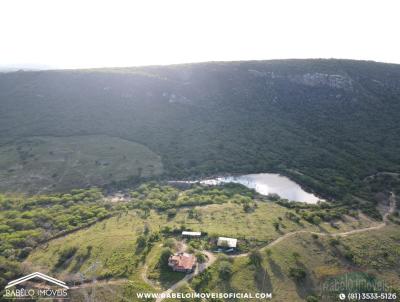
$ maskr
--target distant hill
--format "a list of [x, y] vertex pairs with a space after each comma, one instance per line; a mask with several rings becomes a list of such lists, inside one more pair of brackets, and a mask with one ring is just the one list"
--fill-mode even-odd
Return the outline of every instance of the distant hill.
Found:
[[[400, 172], [400, 65], [334, 59], [328, 60], [288, 60], [209, 63], [130, 68], [18, 72], [0, 74], [0, 141], [3, 147], [0, 157], [0, 167], [9, 169], [15, 162], [7, 158], [5, 147], [24, 137], [43, 136], [66, 136], [103, 135], [120, 138], [142, 144], [161, 157], [164, 176], [176, 178], [223, 173], [236, 173], [274, 171], [288, 175], [305, 185], [329, 197], [340, 198], [347, 193], [357, 190], [365, 177], [380, 171]], [[113, 175], [109, 175], [109, 182], [115, 180]]]
[[7, 65], [0, 65], [0, 72], [4, 72], [25, 71], [33, 71], [46, 70], [55, 69], [48, 65], [38, 64], [9, 64]]

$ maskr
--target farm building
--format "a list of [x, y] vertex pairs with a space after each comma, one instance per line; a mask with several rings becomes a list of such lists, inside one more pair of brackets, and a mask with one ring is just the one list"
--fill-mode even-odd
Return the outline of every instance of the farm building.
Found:
[[168, 266], [170, 266], [173, 270], [174, 271], [190, 273], [194, 271], [196, 267], [196, 258], [194, 255], [186, 253], [176, 253], [178, 254], [171, 255], [168, 261]]
[[182, 232], [182, 236], [185, 237], [199, 237], [201, 236], [201, 232], [184, 231], [183, 231]]
[[236, 248], [237, 246], [237, 239], [233, 238], [221, 237], [219, 237], [217, 242], [217, 246], [219, 247], [230, 248]]

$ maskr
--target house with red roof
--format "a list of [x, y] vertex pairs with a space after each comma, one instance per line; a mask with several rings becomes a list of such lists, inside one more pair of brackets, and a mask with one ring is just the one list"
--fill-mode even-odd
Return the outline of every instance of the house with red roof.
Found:
[[189, 273], [193, 272], [195, 270], [196, 266], [197, 263], [196, 258], [193, 254], [183, 253], [179, 253], [169, 256], [168, 265], [175, 271]]

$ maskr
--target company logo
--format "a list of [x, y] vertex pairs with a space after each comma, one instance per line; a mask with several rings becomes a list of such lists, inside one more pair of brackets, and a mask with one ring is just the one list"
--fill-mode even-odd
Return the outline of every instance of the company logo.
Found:
[[[39, 272], [35, 272], [15, 280], [11, 281], [6, 285], [5, 289], [5, 293], [2, 298], [16, 299], [39, 298], [61, 298], [68, 299], [68, 291], [69, 287], [62, 281], [46, 275]], [[37, 278], [43, 282], [41, 284], [33, 283], [29, 280]], [[23, 287], [21, 285], [28, 282], [27, 286]]]
[[321, 280], [321, 295], [323, 299], [328, 300], [337, 300], [337, 296], [341, 300], [345, 300], [349, 293], [387, 293], [392, 291], [392, 286], [387, 281], [378, 279], [375, 275], [371, 274], [366, 271], [354, 269], [349, 271], [329, 276]]

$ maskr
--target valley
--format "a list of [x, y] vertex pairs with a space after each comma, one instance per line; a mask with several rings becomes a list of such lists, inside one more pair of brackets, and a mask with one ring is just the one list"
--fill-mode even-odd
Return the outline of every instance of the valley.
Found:
[[[226, 62], [123, 68], [5, 72], [0, 74], [0, 289], [10, 281], [37, 270], [68, 283], [72, 301], [143, 301], [137, 293], [204, 292], [271, 292], [273, 301], [313, 302], [337, 301], [339, 293], [368, 289], [348, 287], [339, 290], [331, 286], [344, 279], [367, 280], [374, 285], [369, 291], [377, 290], [377, 283], [387, 286], [382, 290], [400, 295], [400, 65], [364, 61], [318, 59]], [[171, 254], [195, 260], [196, 266], [179, 273], [169, 262]], [[219, 243], [221, 238], [234, 239], [234, 246]], [[182, 231], [201, 232], [193, 237], [182, 235]], [[182, 298], [163, 301], [195, 301]], [[211, 302], [235, 301], [228, 298]]]
[[[80, 298], [85, 293], [101, 300], [108, 290], [121, 292], [120, 287], [129, 288], [129, 296], [141, 291], [150, 292], [158, 292], [168, 288], [168, 292], [181, 289], [190, 286], [193, 290], [205, 273], [215, 275], [214, 279], [228, 287], [213, 287], [214, 281], [208, 285], [210, 289], [222, 291], [227, 289], [246, 292], [250, 288], [257, 293], [257, 283], [251, 284], [240, 279], [240, 275], [251, 275], [254, 268], [259, 273], [260, 267], [252, 268], [251, 253], [257, 249], [267, 264], [260, 264], [270, 279], [264, 281], [263, 290], [272, 291], [279, 302], [285, 297], [300, 302], [306, 293], [294, 292], [289, 288], [282, 288], [282, 278], [291, 286], [299, 286], [298, 281], [292, 279], [287, 271], [293, 263], [289, 260], [293, 257], [281, 248], [298, 253], [299, 249], [305, 249], [300, 256], [293, 256], [296, 264], [299, 258], [308, 271], [307, 278], [317, 283], [326, 278], [323, 272], [331, 272], [326, 275], [350, 272], [357, 267], [356, 262], [352, 263], [345, 254], [346, 249], [353, 249], [361, 238], [368, 243], [370, 239], [362, 234], [393, 234], [394, 245], [399, 235], [388, 217], [396, 211], [394, 194], [385, 211], [383, 222], [373, 221], [361, 215], [357, 217], [344, 216], [334, 224], [323, 222], [317, 225], [302, 220], [297, 224], [288, 218], [291, 211], [270, 201], [256, 200], [257, 206], [254, 212], [246, 213], [240, 204], [230, 202], [219, 205], [198, 206], [178, 209], [173, 218], [169, 218], [167, 213], [159, 213], [152, 211], [144, 218], [141, 211], [130, 211], [96, 224], [84, 230], [54, 240], [32, 252], [25, 262], [25, 266], [40, 265], [34, 268], [44, 271], [53, 266], [51, 273], [73, 285], [73, 294]], [[198, 250], [207, 255], [206, 270], [188, 275], [172, 272], [167, 269], [159, 267], [159, 259], [165, 243], [172, 238], [176, 240], [174, 244], [177, 250]], [[240, 251], [234, 255], [227, 255], [215, 253], [210, 245], [211, 239], [221, 235], [235, 237], [240, 240]], [[181, 240], [179, 231], [166, 232], [166, 230], [180, 230], [183, 229], [201, 230], [207, 238], [198, 240]], [[233, 264], [232, 279], [226, 280], [218, 278], [218, 264], [226, 258]], [[138, 250], [138, 238], [145, 233], [149, 241], [148, 249]], [[58, 260], [64, 250], [74, 250], [73, 255], [62, 264]], [[314, 256], [325, 257], [328, 250], [332, 252], [331, 260], [316, 260]], [[281, 219], [281, 229], [277, 230], [272, 226], [277, 217]], [[309, 292], [320, 293], [315, 285], [306, 285]], [[391, 275], [390, 284], [395, 285], [397, 281]], [[357, 257], [362, 250], [355, 250], [353, 257]], [[396, 261], [400, 255], [395, 254], [393, 259], [388, 261]], [[191, 217], [193, 211], [197, 212], [195, 218]], [[344, 251], [339, 249], [341, 245], [345, 246]], [[278, 264], [281, 272], [276, 272]], [[384, 277], [390, 276], [385, 273]]]

